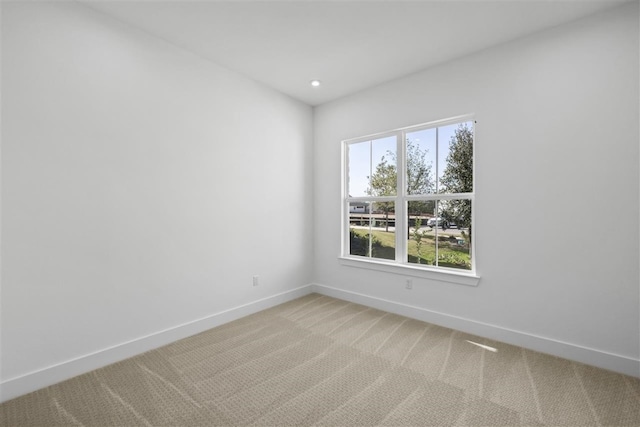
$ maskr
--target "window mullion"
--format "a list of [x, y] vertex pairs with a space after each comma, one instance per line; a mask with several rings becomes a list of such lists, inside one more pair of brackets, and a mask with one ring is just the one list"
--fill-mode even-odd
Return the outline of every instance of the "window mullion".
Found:
[[[438, 220], [441, 216], [440, 211], [440, 199], [435, 201], [435, 210], [436, 226], [434, 230], [434, 236], [435, 252], [434, 265], [437, 267], [439, 264], [439, 257]], [[435, 148], [436, 153], [435, 162], [435, 192], [436, 194], [440, 193], [439, 182], [439, 127], [436, 127], [435, 132], [436, 141]]]
[[350, 202], [391, 202], [395, 201], [397, 196], [364, 196], [362, 197], [352, 197], [346, 198]]
[[405, 132], [399, 132], [396, 134], [397, 140], [397, 182], [396, 221], [396, 262], [403, 263], [407, 261], [407, 235], [408, 225], [406, 211], [407, 207], [405, 198], [407, 186], [406, 181], [406, 155]]
[[404, 197], [408, 201], [438, 200], [452, 200], [463, 199], [474, 200], [474, 193], [443, 193], [441, 194], [437, 194], [415, 195], [408, 195]]

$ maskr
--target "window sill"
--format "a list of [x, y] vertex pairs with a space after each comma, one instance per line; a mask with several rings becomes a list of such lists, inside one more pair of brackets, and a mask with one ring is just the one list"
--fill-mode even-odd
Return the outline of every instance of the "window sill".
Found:
[[385, 272], [395, 274], [415, 277], [452, 283], [468, 286], [477, 287], [481, 277], [472, 273], [452, 270], [436, 270], [404, 264], [399, 264], [392, 262], [386, 262], [382, 260], [375, 260], [350, 257], [339, 257], [340, 263], [345, 266]]

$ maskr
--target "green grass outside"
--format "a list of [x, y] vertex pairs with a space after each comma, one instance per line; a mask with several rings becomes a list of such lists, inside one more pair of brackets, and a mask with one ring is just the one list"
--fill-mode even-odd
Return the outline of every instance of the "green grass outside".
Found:
[[[468, 248], [465, 246], [459, 246], [454, 242], [448, 240], [449, 234], [445, 233], [439, 233], [438, 238], [438, 248], [439, 266], [463, 269], [471, 269], [471, 261]], [[419, 258], [417, 248], [417, 244], [413, 237], [409, 240], [408, 249], [408, 258], [410, 263], [418, 263], [428, 265], [435, 265], [436, 248], [435, 247], [435, 236], [431, 235], [427, 235], [422, 238], [421, 252]], [[371, 231], [374, 241], [380, 243], [374, 247], [373, 254], [375, 258], [390, 259], [395, 259], [395, 233], [375, 230]], [[351, 229], [358, 235], [364, 237], [368, 236], [369, 230], [363, 229]]]

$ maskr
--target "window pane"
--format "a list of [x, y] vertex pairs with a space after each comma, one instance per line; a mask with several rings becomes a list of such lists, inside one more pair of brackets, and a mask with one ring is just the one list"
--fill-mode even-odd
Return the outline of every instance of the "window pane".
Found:
[[372, 227], [371, 231], [372, 235], [372, 257], [384, 259], [395, 260], [395, 202], [374, 202], [372, 205]]
[[349, 204], [349, 232], [350, 236], [349, 245], [349, 255], [356, 255], [368, 257], [371, 251], [370, 242], [371, 238], [370, 229], [370, 219], [371, 221], [370, 204], [367, 202], [354, 202]]
[[379, 196], [395, 196], [397, 184], [397, 144], [395, 135], [370, 141], [348, 144], [348, 197]]
[[407, 167], [406, 175], [407, 183], [407, 194], [413, 195], [435, 193], [436, 155], [436, 128], [407, 133], [406, 136], [406, 149], [407, 157], [406, 161]]
[[407, 210], [408, 220], [408, 241], [407, 246], [408, 257], [407, 262], [412, 263], [430, 265], [435, 265], [436, 255], [436, 234], [438, 231], [433, 225], [436, 209], [436, 201], [409, 201]]
[[473, 192], [473, 122], [466, 122], [438, 128], [438, 192], [443, 193], [462, 193]]
[[472, 207], [471, 200], [447, 200], [445, 201], [438, 201], [437, 205], [438, 217], [440, 223], [437, 235], [437, 266], [469, 270], [471, 269], [471, 229]]
[[376, 203], [368, 202], [353, 202], [349, 204], [349, 254], [373, 258], [395, 260], [395, 204], [392, 202]]
[[371, 173], [370, 163], [371, 155], [370, 157], [371, 141], [348, 144], [348, 160], [349, 164], [348, 175], [348, 196], [353, 197], [359, 197], [366, 196], [369, 185], [369, 177]]
[[369, 187], [367, 194], [373, 196], [395, 196], [397, 193], [397, 159], [396, 155], [397, 149], [397, 141], [395, 136], [383, 138], [372, 141], [372, 153], [371, 176]]

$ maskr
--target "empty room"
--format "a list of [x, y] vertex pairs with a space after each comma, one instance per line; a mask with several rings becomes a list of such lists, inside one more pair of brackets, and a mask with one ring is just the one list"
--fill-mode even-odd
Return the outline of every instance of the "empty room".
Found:
[[4, 1], [0, 1], [0, 166], [0, 426], [224, 426], [243, 425], [422, 426], [640, 426], [640, 1], [622, 0], [277, 1], [105, 0]]

